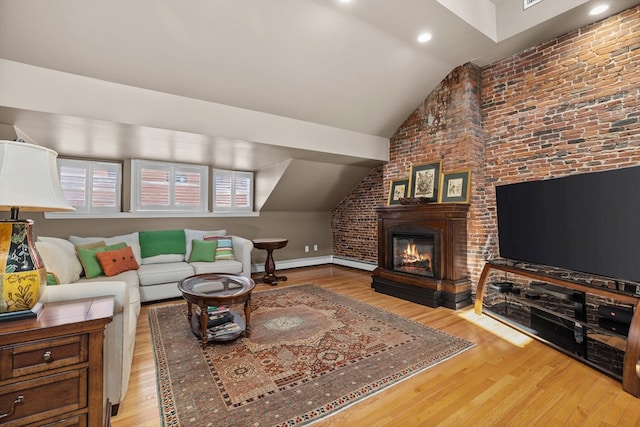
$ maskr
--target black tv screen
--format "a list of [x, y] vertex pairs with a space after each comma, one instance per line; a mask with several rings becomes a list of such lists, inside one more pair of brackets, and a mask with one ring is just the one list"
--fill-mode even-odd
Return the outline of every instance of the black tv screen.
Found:
[[561, 178], [496, 186], [496, 197], [500, 256], [507, 259], [561, 268], [625, 281], [640, 282], [640, 166], [608, 171], [574, 175]]

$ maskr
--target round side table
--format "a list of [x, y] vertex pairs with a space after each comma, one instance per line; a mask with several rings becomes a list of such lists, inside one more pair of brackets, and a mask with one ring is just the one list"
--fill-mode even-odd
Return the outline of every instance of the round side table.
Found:
[[252, 240], [255, 248], [265, 250], [267, 251], [267, 257], [265, 263], [265, 274], [261, 281], [276, 286], [278, 281], [287, 281], [287, 276], [275, 276], [275, 263], [273, 257], [273, 250], [283, 248], [288, 244], [288, 239], [280, 238], [261, 238]]
[[[239, 275], [216, 273], [207, 273], [187, 277], [179, 282], [178, 287], [187, 303], [189, 324], [196, 335], [200, 335], [203, 350], [209, 341], [227, 341], [239, 337], [243, 331], [246, 337], [250, 337], [251, 292], [255, 286], [254, 280]], [[228, 305], [238, 303], [244, 303], [245, 323], [234, 313], [234, 321], [241, 326], [245, 326], [244, 330], [214, 338], [208, 339], [208, 306]], [[199, 319], [193, 317], [192, 308], [194, 304], [200, 308]]]

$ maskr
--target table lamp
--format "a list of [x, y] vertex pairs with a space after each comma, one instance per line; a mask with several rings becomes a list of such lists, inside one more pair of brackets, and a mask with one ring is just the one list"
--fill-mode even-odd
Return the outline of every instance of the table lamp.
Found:
[[75, 210], [68, 203], [61, 188], [56, 161], [57, 153], [47, 148], [22, 142], [0, 140], [0, 210], [11, 212], [11, 219], [0, 221], [0, 317], [15, 318], [23, 312], [26, 318], [40, 298], [46, 284], [46, 271], [41, 258], [35, 248], [32, 231], [33, 221], [19, 219], [19, 210], [35, 212], [50, 212]]

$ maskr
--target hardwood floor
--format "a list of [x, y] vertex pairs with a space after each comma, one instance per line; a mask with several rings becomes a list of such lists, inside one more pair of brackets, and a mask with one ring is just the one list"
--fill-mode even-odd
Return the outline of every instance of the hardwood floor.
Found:
[[[431, 308], [374, 292], [370, 286], [370, 272], [329, 265], [277, 272], [288, 276], [288, 281], [278, 283], [278, 287], [312, 283], [474, 342], [476, 346], [466, 352], [414, 376], [314, 425], [319, 427], [342, 426], [499, 426], [640, 426], [640, 400], [623, 391], [619, 382], [486, 316], [476, 316], [471, 308], [455, 311], [444, 308]], [[112, 419], [112, 427], [160, 427], [153, 348], [150, 337], [147, 309], [150, 305], [145, 305], [138, 320], [137, 340], [129, 389], [117, 416]], [[270, 289], [270, 285], [258, 284], [256, 291]]]

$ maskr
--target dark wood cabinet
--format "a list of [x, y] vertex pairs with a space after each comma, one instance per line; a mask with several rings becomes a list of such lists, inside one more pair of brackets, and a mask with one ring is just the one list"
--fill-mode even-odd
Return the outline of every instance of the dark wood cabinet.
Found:
[[114, 297], [103, 297], [46, 304], [37, 318], [0, 323], [0, 426], [101, 426], [109, 424], [103, 390], [103, 340], [105, 326], [113, 319]]

